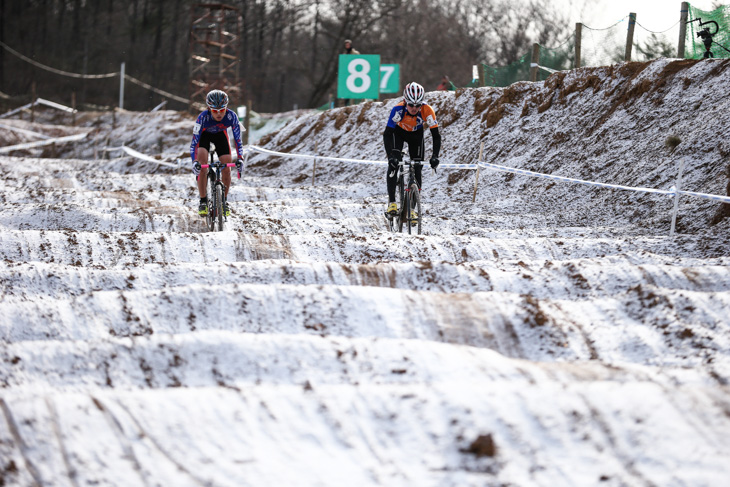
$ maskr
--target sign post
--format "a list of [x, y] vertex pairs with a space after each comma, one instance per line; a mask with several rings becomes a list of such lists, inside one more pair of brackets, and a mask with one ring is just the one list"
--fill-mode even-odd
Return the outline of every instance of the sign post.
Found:
[[342, 54], [339, 56], [338, 75], [338, 88], [337, 97], [345, 99], [377, 99], [379, 95], [380, 71], [380, 55], [350, 55]]

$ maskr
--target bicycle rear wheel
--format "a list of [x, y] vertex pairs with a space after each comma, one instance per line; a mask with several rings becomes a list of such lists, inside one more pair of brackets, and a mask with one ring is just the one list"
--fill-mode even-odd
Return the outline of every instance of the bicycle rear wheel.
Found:
[[223, 189], [221, 184], [215, 184], [215, 199], [214, 197], [215, 204], [215, 217], [214, 228], [217, 222], [217, 231], [223, 231], [224, 227], [223, 199]]
[[[422, 229], [422, 213], [420, 193], [416, 184], [412, 184], [409, 192], [410, 208], [408, 215], [409, 227], [409, 233], [411, 233], [411, 227], [420, 236]], [[413, 220], [411, 218], [411, 212], [415, 211], [417, 215], [417, 219]]]

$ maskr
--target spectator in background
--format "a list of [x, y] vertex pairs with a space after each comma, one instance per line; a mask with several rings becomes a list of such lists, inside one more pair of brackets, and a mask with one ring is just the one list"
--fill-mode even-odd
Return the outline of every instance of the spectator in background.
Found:
[[[361, 54], [360, 52], [352, 47], [352, 42], [349, 38], [344, 41], [344, 50], [343, 54], [357, 55]], [[348, 106], [351, 104], [352, 100], [348, 99], [343, 99], [343, 102], [344, 106]]]
[[438, 85], [437, 90], [444, 91], [454, 91], [456, 88], [454, 84], [450, 81], [448, 76], [444, 75], [441, 80], [441, 84]]
[[352, 42], [349, 38], [344, 41], [344, 54], [356, 54], [354, 55], [360, 54], [360, 52], [352, 47]]

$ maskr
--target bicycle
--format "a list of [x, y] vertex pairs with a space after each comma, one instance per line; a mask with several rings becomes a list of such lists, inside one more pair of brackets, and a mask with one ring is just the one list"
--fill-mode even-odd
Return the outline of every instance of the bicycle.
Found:
[[[389, 230], [393, 232], [403, 232], [403, 227], [405, 223], [409, 235], [414, 228], [420, 236], [422, 229], [422, 213], [420, 191], [415, 179], [414, 165], [424, 165], [419, 161], [401, 161], [399, 164], [399, 175], [397, 183], [399, 204], [397, 215], [385, 214], [388, 221]], [[407, 184], [404, 185], [404, 176], [406, 165], [408, 169]], [[412, 211], [416, 211], [417, 216], [416, 220], [411, 218]]]
[[[226, 200], [226, 188], [221, 179], [221, 170], [226, 167], [236, 167], [235, 163], [224, 164], [219, 161], [214, 161], [214, 154], [212, 150], [210, 153], [210, 164], [201, 165], [201, 168], [212, 168], [212, 170], [208, 170], [207, 174], [208, 182], [208, 211], [206, 215], [206, 226], [209, 231], [223, 231], [224, 227], [224, 223], [227, 219], [223, 210]], [[237, 178], [241, 178], [240, 171]]]

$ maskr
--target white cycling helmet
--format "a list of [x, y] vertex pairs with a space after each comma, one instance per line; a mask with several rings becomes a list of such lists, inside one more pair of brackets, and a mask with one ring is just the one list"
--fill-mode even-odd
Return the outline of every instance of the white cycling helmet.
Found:
[[403, 92], [404, 100], [409, 104], [414, 104], [419, 105], [423, 103], [424, 95], [424, 88], [419, 84], [415, 82], [410, 82], [412, 83], [407, 84]]

